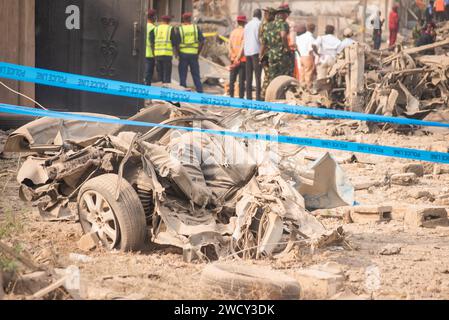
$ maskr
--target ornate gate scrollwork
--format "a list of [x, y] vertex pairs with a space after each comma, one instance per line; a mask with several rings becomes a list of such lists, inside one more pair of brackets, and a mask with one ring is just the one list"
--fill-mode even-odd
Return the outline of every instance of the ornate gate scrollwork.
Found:
[[104, 66], [100, 67], [100, 71], [101, 75], [111, 77], [115, 76], [115, 70], [113, 67], [115, 61], [118, 54], [118, 48], [117, 44], [114, 40], [114, 37], [117, 30], [119, 24], [118, 20], [112, 18], [102, 17], [101, 22], [103, 34], [103, 38], [100, 49], [104, 59]]

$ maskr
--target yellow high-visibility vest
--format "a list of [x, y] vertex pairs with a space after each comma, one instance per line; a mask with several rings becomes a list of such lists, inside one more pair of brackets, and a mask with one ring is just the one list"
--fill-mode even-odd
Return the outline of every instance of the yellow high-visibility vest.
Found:
[[154, 54], [156, 57], [161, 56], [173, 56], [173, 46], [170, 38], [173, 27], [169, 25], [163, 24], [162, 25], [158, 25], [154, 30], [155, 40], [155, 47]]
[[198, 28], [197, 26], [193, 24], [188, 24], [190, 25], [182, 25], [179, 27], [180, 39], [180, 53], [189, 54], [198, 54], [199, 50], [199, 35]]
[[147, 28], [146, 47], [146, 58], [153, 58], [154, 56], [151, 43], [150, 37], [150, 33], [155, 29], [155, 25], [152, 23], [148, 22], [147, 24]]

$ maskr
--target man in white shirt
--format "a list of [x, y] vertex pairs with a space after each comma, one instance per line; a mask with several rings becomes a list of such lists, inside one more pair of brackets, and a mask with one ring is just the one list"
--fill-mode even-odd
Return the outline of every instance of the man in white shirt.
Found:
[[353, 33], [353, 32], [351, 28], [345, 28], [343, 32], [343, 34], [345, 38], [342, 40], [340, 45], [337, 50], [338, 54], [342, 52], [346, 48], [350, 46], [356, 42], [352, 39]]
[[261, 101], [261, 71], [262, 71], [259, 54], [260, 56], [261, 45], [259, 37], [261, 24], [262, 13], [260, 9], [256, 9], [253, 15], [253, 19], [245, 26], [244, 33], [244, 54], [246, 58], [246, 79], [247, 83], [246, 90], [246, 97], [249, 101], [253, 99], [252, 92], [253, 74], [255, 74], [256, 86], [256, 100]]
[[341, 41], [336, 37], [334, 35], [335, 28], [331, 25], [327, 25], [325, 29], [325, 35], [319, 36], [315, 42], [314, 47], [314, 51], [318, 54], [317, 73], [317, 80], [326, 78], [329, 70], [336, 61], [336, 57], [338, 53], [338, 49], [341, 43]]
[[385, 20], [381, 18], [381, 12], [377, 10], [371, 22], [372, 27], [373, 25], [373, 36], [374, 48], [375, 50], [379, 50], [381, 44], [382, 34], [382, 28]]
[[313, 34], [315, 30], [315, 25], [311, 23], [307, 25], [307, 31], [296, 38], [296, 43], [300, 56], [300, 62], [301, 66], [300, 75], [300, 83], [308, 89], [312, 87], [315, 68], [313, 49], [313, 45], [316, 39], [314, 38]]

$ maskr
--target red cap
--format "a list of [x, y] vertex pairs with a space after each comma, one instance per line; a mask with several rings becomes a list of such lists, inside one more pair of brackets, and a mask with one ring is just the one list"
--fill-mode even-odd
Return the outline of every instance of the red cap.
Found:
[[148, 16], [150, 17], [154, 17], [156, 15], [156, 11], [153, 9], [149, 9], [148, 12]]
[[187, 12], [183, 14], [182, 17], [184, 19], [190, 19], [192, 18], [192, 14], [191, 12]]
[[290, 4], [284, 3], [286, 4], [282, 4], [279, 6], [277, 11], [280, 12], [291, 12], [289, 5]]
[[237, 21], [240, 22], [247, 22], [247, 17], [244, 15], [239, 15], [241, 16], [237, 16]]
[[166, 21], [171, 21], [171, 16], [165, 15], [161, 17], [161, 20]]

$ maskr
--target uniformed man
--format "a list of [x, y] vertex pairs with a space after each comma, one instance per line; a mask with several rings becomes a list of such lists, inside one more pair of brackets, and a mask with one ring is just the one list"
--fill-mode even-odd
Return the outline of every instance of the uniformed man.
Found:
[[153, 31], [155, 27], [156, 13], [156, 11], [152, 9], [149, 9], [148, 12], [147, 28], [146, 45], [146, 65], [145, 84], [147, 85], [151, 85], [152, 80], [154, 71], [155, 63], [154, 54], [152, 45], [150, 37], [150, 35]]
[[289, 40], [289, 26], [286, 20], [291, 12], [288, 4], [283, 4], [278, 8], [275, 20], [267, 26], [267, 28], [264, 37], [262, 52], [264, 54], [268, 51], [268, 61], [269, 65], [268, 70], [268, 84], [277, 77], [283, 75], [287, 75], [292, 76], [294, 68], [294, 54], [290, 47]]
[[172, 59], [177, 46], [176, 35], [174, 28], [170, 25], [171, 17], [169, 16], [161, 16], [161, 24], [155, 27], [153, 31], [150, 34], [150, 40], [153, 47], [154, 57], [155, 55], [156, 68], [162, 83], [166, 84], [171, 83], [172, 63]]
[[[261, 43], [263, 47], [264, 44], [264, 35], [266, 34], [269, 23], [273, 22], [275, 18], [276, 12], [277, 11], [273, 8], [269, 7], [265, 9], [263, 9], [264, 13], [264, 19], [261, 26], [259, 39], [261, 39]], [[269, 84], [268, 79], [268, 71], [269, 73], [268, 66], [269, 66], [268, 61], [268, 50], [265, 50], [265, 52], [261, 53], [261, 64], [263, 68], [264, 72], [264, 81], [262, 86], [261, 97], [263, 99], [265, 99], [265, 93], [267, 88]]]
[[187, 76], [189, 67], [195, 85], [196, 91], [202, 94], [203, 90], [200, 75], [200, 68], [198, 59], [204, 43], [204, 37], [201, 31], [196, 24], [192, 24], [191, 20], [193, 14], [189, 12], [182, 15], [182, 25], [178, 28], [179, 44], [179, 69], [178, 67], [180, 81], [180, 85], [187, 88]]

